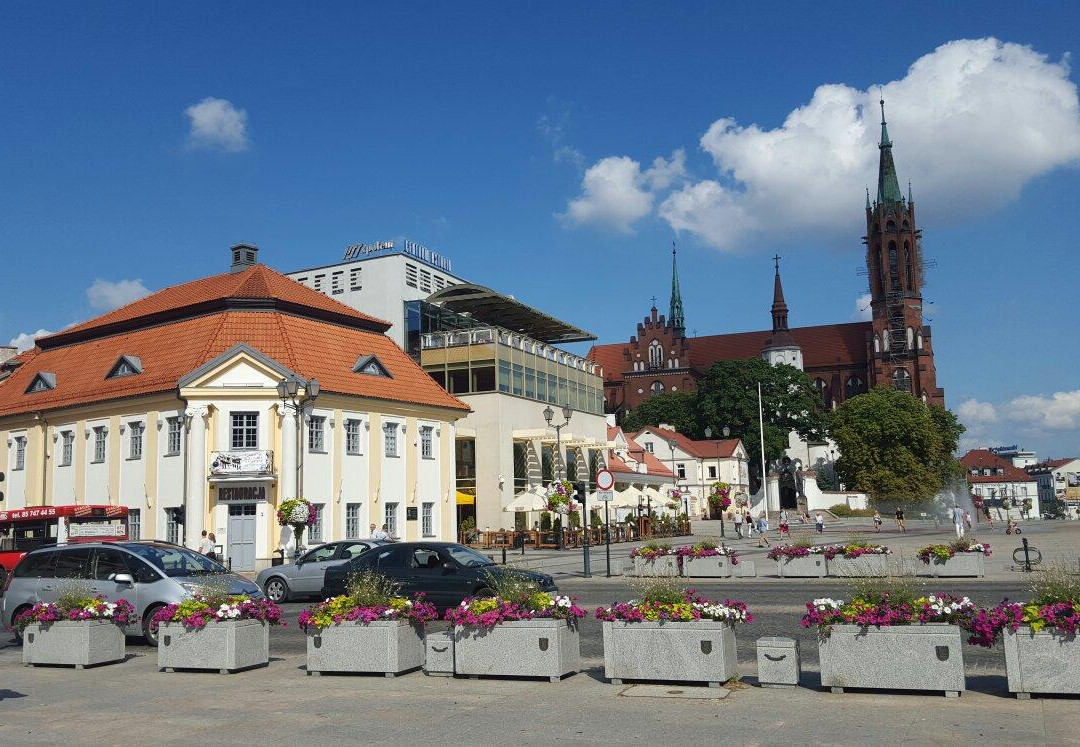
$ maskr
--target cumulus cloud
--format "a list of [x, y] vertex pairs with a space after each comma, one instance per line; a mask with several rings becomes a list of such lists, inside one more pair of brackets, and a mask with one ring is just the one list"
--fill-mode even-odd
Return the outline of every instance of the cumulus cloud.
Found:
[[[717, 171], [708, 178], [688, 181], [667, 194], [653, 194], [665, 188], [653, 185], [632, 194], [634, 207], [625, 214], [643, 217], [642, 205], [654, 198], [658, 214], [677, 230], [690, 232], [721, 251], [752, 247], [780, 238], [813, 232], [824, 238], [847, 241], [860, 226], [865, 185], [875, 191], [880, 129], [879, 97], [883, 97], [901, 181], [912, 180], [923, 223], [954, 220], [1013, 201], [1027, 182], [1051, 170], [1080, 162], [1080, 109], [1076, 86], [1069, 78], [1068, 58], [1055, 62], [1030, 47], [988, 39], [951, 41], [915, 61], [902, 79], [861, 90], [841, 83], [818, 86], [809, 102], [791, 112], [779, 127], [769, 128], [721, 117], [710, 126], [698, 143]], [[571, 201], [567, 212], [579, 223], [606, 220], [615, 210], [575, 211], [575, 204], [590, 202], [589, 184], [583, 182], [583, 194]], [[620, 173], [629, 180], [638, 162], [625, 157]]]
[[872, 297], [870, 293], [866, 293], [859, 296], [855, 299], [855, 309], [852, 316], [852, 321], [868, 321], [872, 320], [872, 314], [871, 301]]
[[665, 189], [686, 177], [685, 151], [676, 150], [668, 160], [658, 156], [649, 168], [643, 171], [637, 161], [625, 156], [604, 158], [586, 170], [582, 183], [582, 195], [569, 203], [566, 212], [559, 214], [559, 218], [567, 225], [593, 224], [607, 227], [623, 233], [632, 233], [634, 223], [650, 213], [653, 207], [654, 191]]
[[20, 353], [33, 348], [37, 338], [53, 334], [52, 331], [43, 328], [31, 333], [21, 333], [10, 340], [8, 344], [16, 348]]
[[1069, 391], [1057, 392], [1049, 396], [1033, 395], [1020, 396], [1007, 403], [1003, 409], [1006, 417], [1016, 422], [1026, 423], [1033, 428], [1041, 430], [1068, 430], [1080, 428], [1080, 389]]
[[91, 307], [99, 310], [108, 311], [146, 296], [150, 293], [140, 279], [111, 281], [98, 278], [94, 280], [90, 287], [86, 291], [86, 296]]
[[209, 97], [186, 108], [185, 113], [189, 120], [190, 127], [188, 137], [189, 146], [195, 148], [219, 149], [228, 152], [239, 152], [247, 149], [250, 145], [247, 130], [247, 112], [234, 106], [229, 100]]
[[1022, 395], [1000, 403], [987, 402], [972, 398], [962, 401], [956, 408], [957, 415], [968, 430], [960, 444], [965, 449], [1005, 443], [1015, 443], [1018, 437], [1051, 439], [1055, 443], [1072, 431], [1080, 430], [1080, 389], [1070, 391], [1056, 392], [1050, 395]]
[[[565, 142], [570, 115], [570, 110], [567, 106], [556, 113], [542, 114], [536, 125], [538, 131], [551, 146], [554, 161], [558, 163], [568, 163], [573, 165], [579, 172], [585, 168], [586, 157], [581, 151]], [[549, 105], [553, 105], [555, 100], [549, 100]]]

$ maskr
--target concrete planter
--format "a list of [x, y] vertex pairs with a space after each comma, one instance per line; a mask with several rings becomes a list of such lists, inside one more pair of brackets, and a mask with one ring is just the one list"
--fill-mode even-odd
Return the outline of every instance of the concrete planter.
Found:
[[326, 672], [381, 673], [388, 677], [420, 668], [424, 664], [425, 650], [422, 628], [405, 620], [390, 620], [367, 623], [347, 622], [307, 633], [307, 673], [316, 675]]
[[835, 556], [832, 560], [827, 560], [827, 570], [828, 576], [839, 577], [881, 577], [889, 575], [890, 567], [890, 556], [886, 554], [864, 554], [854, 558], [847, 558], [842, 555]]
[[256, 620], [211, 621], [203, 629], [188, 629], [178, 622], [161, 624], [159, 630], [158, 665], [160, 670], [171, 671], [179, 669], [216, 670], [223, 674], [258, 666], [269, 665], [269, 627], [267, 623]]
[[820, 578], [827, 576], [827, 562], [824, 554], [811, 554], [806, 556], [791, 558], [782, 557], [776, 560], [777, 568], [777, 575], [783, 578], [810, 577]]
[[631, 558], [632, 565], [631, 570], [632, 575], [641, 576], [679, 576], [678, 556], [672, 555], [666, 555], [651, 560], [641, 557]]
[[578, 626], [571, 627], [565, 620], [535, 619], [523, 621], [502, 622], [490, 629], [458, 626], [454, 628], [454, 673], [473, 677], [494, 676], [544, 677], [555, 683], [566, 675], [580, 671], [580, 639]]
[[77, 670], [89, 666], [124, 660], [126, 653], [126, 645], [124, 631], [119, 625], [107, 620], [88, 620], [84, 621], [58, 621], [44, 625], [34, 624], [27, 626], [23, 634], [23, 663], [30, 665], [59, 665], [74, 666]]
[[733, 574], [733, 567], [728, 556], [708, 556], [710, 557], [694, 558], [688, 557], [683, 559], [682, 576], [696, 578], [730, 578]]
[[719, 686], [736, 674], [736, 640], [733, 626], [725, 622], [713, 621], [678, 622], [642, 622], [604, 621], [603, 636], [605, 675], [614, 685], [622, 684], [623, 680], [705, 682], [712, 686]]
[[983, 577], [985, 573], [985, 557], [982, 552], [959, 552], [946, 561], [942, 562], [932, 558], [929, 563], [925, 563], [920, 560], [917, 561], [917, 575], [921, 576], [944, 577]]
[[843, 692], [845, 688], [943, 691], [947, 697], [957, 697], [966, 687], [959, 626], [943, 624], [926, 624], [878, 628], [853, 625], [834, 625], [830, 637], [818, 640], [821, 684], [835, 692]]
[[1029, 626], [1023, 626], [1015, 633], [1006, 629], [1004, 633], [1004, 642], [1008, 687], [1019, 698], [1029, 698], [1031, 693], [1080, 694], [1080, 637], [1049, 631], [1034, 632]]

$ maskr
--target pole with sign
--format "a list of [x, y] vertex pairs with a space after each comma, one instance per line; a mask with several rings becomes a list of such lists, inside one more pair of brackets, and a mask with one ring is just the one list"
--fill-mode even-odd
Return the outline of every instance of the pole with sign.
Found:
[[613, 497], [614, 478], [612, 473], [606, 469], [602, 469], [597, 472], [596, 483], [598, 490], [598, 499], [604, 503], [605, 519], [605, 540], [606, 566], [606, 577], [611, 578], [610, 535], [610, 524], [609, 505]]

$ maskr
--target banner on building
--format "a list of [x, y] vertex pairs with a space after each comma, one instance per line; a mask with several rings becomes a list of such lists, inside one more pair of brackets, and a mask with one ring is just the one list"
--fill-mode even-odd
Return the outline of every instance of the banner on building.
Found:
[[230, 451], [228, 452], [212, 452], [211, 456], [210, 471], [211, 475], [221, 476], [239, 474], [265, 474], [271, 472], [272, 451]]

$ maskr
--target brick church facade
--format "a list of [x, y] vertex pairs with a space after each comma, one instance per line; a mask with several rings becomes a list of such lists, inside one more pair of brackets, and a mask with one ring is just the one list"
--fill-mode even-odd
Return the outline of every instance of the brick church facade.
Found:
[[866, 203], [866, 261], [871, 299], [872, 321], [790, 328], [778, 261], [775, 266], [771, 330], [727, 334], [687, 337], [674, 250], [673, 254], [671, 298], [668, 315], [662, 315], [654, 305], [628, 342], [593, 346], [588, 357], [603, 367], [606, 410], [621, 416], [650, 397], [663, 392], [693, 391], [707, 370], [717, 361], [762, 358], [773, 364], [786, 363], [805, 370], [829, 410], [874, 386], [887, 386], [910, 392], [931, 404], [944, 405], [944, 390], [937, 385], [930, 327], [922, 319], [923, 262], [920, 230], [916, 228], [915, 207], [910, 188], [905, 199], [900, 189], [882, 105], [882, 114], [877, 197], [872, 201], [868, 192]]

